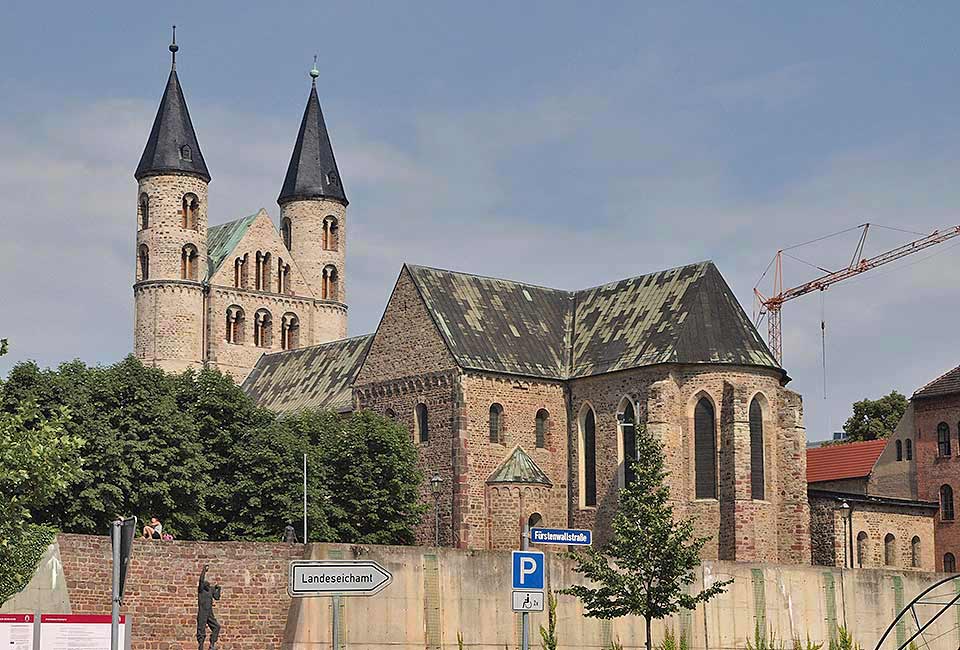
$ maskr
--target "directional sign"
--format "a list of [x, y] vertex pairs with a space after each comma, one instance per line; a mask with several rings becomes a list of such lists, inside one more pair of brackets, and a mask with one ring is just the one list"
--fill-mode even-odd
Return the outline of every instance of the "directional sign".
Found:
[[521, 612], [534, 611], [544, 611], [544, 591], [513, 591], [513, 611]]
[[592, 535], [591, 530], [571, 529], [534, 528], [530, 530], [530, 539], [531, 543], [588, 546], [592, 544]]
[[379, 592], [392, 582], [392, 573], [373, 560], [315, 560], [311, 561], [290, 561], [288, 592], [291, 597], [331, 596], [372, 596]]
[[513, 561], [512, 586], [514, 590], [544, 590], [544, 553], [539, 551], [513, 551], [512, 556]]

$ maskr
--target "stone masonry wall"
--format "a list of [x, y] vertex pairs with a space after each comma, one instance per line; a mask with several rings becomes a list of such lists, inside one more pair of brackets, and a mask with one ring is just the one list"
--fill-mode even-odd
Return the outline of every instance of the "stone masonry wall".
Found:
[[172, 280], [168, 281], [145, 281], [134, 286], [135, 323], [134, 328], [134, 354], [148, 366], [157, 366], [168, 372], [181, 372], [186, 369], [200, 367], [203, 356], [203, 315], [204, 293], [202, 285], [197, 282]]
[[[323, 268], [328, 265], [334, 265], [339, 275], [339, 301], [346, 303], [346, 271], [347, 223], [346, 206], [336, 201], [324, 199], [315, 200], [296, 200], [281, 205], [281, 225], [284, 218], [289, 218], [291, 225], [291, 252], [306, 280], [312, 289], [312, 294], [318, 298], [322, 296], [321, 289]], [[338, 224], [338, 240], [335, 248], [325, 250], [323, 246], [323, 221], [328, 216], [334, 217]]]
[[[912, 401], [914, 409], [915, 438], [914, 447], [915, 454], [918, 498], [927, 501], [939, 502], [941, 485], [950, 485], [953, 491], [955, 513], [960, 507], [960, 437], [957, 432], [960, 427], [960, 394], [943, 397]], [[942, 571], [944, 554], [951, 552], [960, 564], [960, 523], [957, 519], [945, 520], [941, 511], [936, 517], [936, 549], [937, 567]], [[941, 456], [938, 452], [937, 426], [944, 421], [950, 430], [951, 456]]]

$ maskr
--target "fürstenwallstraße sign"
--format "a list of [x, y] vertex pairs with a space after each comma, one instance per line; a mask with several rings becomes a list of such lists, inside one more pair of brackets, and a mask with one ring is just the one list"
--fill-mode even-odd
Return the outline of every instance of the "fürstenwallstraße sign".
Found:
[[340, 596], [371, 596], [377, 594], [392, 582], [392, 574], [378, 563], [371, 560], [296, 560], [290, 562], [289, 573], [288, 592], [291, 597]]

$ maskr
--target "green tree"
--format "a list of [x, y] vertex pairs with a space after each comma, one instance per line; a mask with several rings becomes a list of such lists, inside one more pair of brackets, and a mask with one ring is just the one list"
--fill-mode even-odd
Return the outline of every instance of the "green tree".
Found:
[[696, 537], [691, 519], [675, 519], [669, 500], [669, 490], [663, 482], [667, 476], [659, 442], [643, 428], [638, 426], [637, 444], [636, 479], [630, 486], [621, 490], [619, 508], [612, 521], [612, 539], [601, 549], [591, 548], [585, 552], [575, 551], [570, 554], [576, 562], [575, 570], [589, 579], [592, 585], [575, 585], [560, 592], [581, 598], [588, 617], [611, 619], [629, 615], [643, 616], [646, 623], [646, 649], [652, 649], [651, 621], [661, 619], [682, 609], [691, 609], [723, 592], [730, 581], [717, 581], [698, 594], [688, 594], [687, 589], [695, 580], [694, 569], [700, 564], [700, 552], [709, 537]]
[[847, 441], [866, 441], [886, 438], [890, 436], [895, 429], [903, 415], [908, 405], [908, 400], [904, 395], [894, 390], [887, 395], [876, 400], [864, 399], [853, 404], [853, 413], [846, 421], [843, 427]]

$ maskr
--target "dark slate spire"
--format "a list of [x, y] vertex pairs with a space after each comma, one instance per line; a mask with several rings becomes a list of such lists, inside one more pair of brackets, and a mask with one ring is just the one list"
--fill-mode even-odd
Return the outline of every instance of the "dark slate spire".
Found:
[[281, 205], [292, 200], [324, 198], [335, 200], [347, 205], [347, 201], [320, 105], [316, 88], [316, 79], [319, 74], [315, 66], [310, 72], [313, 79], [310, 93], [296, 142], [278, 201]]
[[193, 174], [209, 182], [210, 176], [204, 161], [189, 114], [175, 67], [175, 58], [178, 47], [175, 42], [175, 31], [174, 40], [169, 47], [172, 54], [171, 72], [148, 140], [134, 177], [139, 180], [146, 176], [163, 173], [178, 172]]

